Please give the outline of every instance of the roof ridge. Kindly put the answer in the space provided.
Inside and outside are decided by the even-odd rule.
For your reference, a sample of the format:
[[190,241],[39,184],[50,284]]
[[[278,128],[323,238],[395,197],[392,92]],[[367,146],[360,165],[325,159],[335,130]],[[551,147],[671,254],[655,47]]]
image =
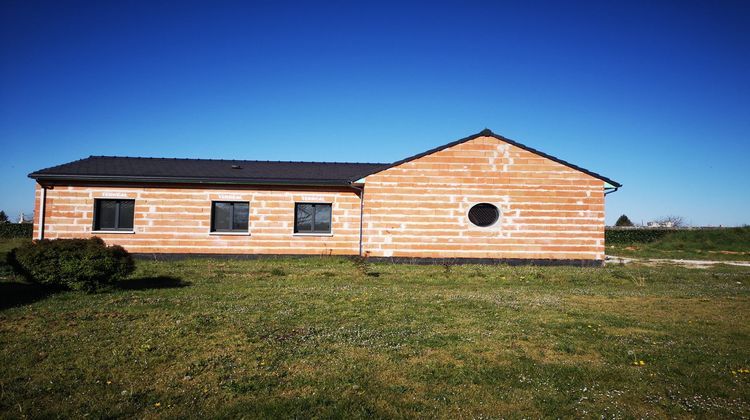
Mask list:
[[[357,162],[335,161],[305,161],[283,160],[260,160],[238,159],[222,159],[200,158],[185,158],[163,157],[126,156],[106,155],[91,155],[87,158],[83,158],[69,163],[76,162],[92,158],[106,158],[129,159],[169,160],[205,161],[236,162],[253,162],[276,163],[299,163],[322,164],[351,164],[374,165],[389,165],[392,163],[384,162]],[[55,165],[59,167],[63,165]]]

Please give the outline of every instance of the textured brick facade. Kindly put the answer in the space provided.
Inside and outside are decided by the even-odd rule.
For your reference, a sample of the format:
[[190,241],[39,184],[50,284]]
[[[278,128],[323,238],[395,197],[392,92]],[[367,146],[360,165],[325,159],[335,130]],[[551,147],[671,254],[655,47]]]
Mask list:
[[[349,255],[359,253],[359,240],[360,199],[354,190],[279,189],[264,189],[246,188],[226,189],[185,186],[163,187],[125,187],[72,185],[55,187],[47,190],[44,237],[50,239],[99,236],[110,244],[119,244],[136,253],[189,253]],[[92,233],[94,201],[98,198],[135,199],[134,233]],[[210,232],[211,201],[249,201],[249,234],[243,234]],[[294,234],[294,202],[332,203],[332,234],[326,235]],[[39,221],[38,217],[41,188],[37,185],[34,238],[38,238]]]
[[[376,257],[466,258],[582,260],[601,261],[604,257],[604,180],[491,136],[480,136],[472,139],[367,176],[365,180],[363,231],[363,253]],[[197,185],[106,185],[69,183],[47,189],[44,237],[49,239],[98,236],[111,244],[121,244],[132,252],[147,253],[302,254],[335,255],[355,255],[359,253],[360,227],[360,199],[355,188],[339,187],[313,188],[297,187],[209,187]],[[136,200],[133,233],[92,232],[94,201],[98,198],[126,198]],[[211,201],[245,201],[249,203],[249,234],[210,233]],[[332,203],[332,233],[328,235],[294,235],[294,202]],[[467,216],[470,208],[477,203],[492,203],[501,210],[497,224],[483,228],[472,225]],[[41,189],[37,184],[34,235],[38,239]]]
[[[572,259],[599,260],[604,259],[604,181],[495,138],[487,136],[474,139],[366,177],[364,221],[364,248],[371,256],[382,257]],[[501,210],[500,220],[493,227],[481,228],[470,223],[467,214],[472,205],[491,202]]]

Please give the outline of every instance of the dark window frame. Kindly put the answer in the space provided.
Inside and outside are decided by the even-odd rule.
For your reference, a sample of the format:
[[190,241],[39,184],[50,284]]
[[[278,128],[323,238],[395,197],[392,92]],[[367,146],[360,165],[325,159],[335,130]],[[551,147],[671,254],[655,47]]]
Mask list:
[[[250,228],[249,217],[249,201],[227,201],[224,200],[220,201],[211,201],[210,228],[210,233],[248,233]],[[231,228],[229,229],[216,229],[215,226],[215,217],[214,219],[216,204],[231,204],[229,222],[230,220]],[[242,204],[247,205],[248,209],[248,216],[247,227],[243,229],[235,229],[234,226],[235,222],[234,217],[234,209],[236,204]]]
[[[101,198],[97,198],[94,200],[93,223],[93,231],[98,232],[133,232],[135,229],[135,199],[121,199]],[[116,202],[114,221],[116,227],[100,227],[100,207],[101,203],[107,201]],[[123,202],[132,202],[133,206],[133,214],[131,222],[132,227],[119,227],[120,221],[120,210]]]
[[[317,202],[295,202],[294,213],[293,234],[332,234],[333,222],[332,224],[333,214],[333,203]],[[298,210],[300,205],[310,205],[314,208],[317,206],[325,206],[330,209],[329,213],[328,230],[325,231],[321,230],[315,230],[316,221],[315,218],[317,211],[313,210],[311,225],[312,229],[310,230],[298,230],[297,218]]]

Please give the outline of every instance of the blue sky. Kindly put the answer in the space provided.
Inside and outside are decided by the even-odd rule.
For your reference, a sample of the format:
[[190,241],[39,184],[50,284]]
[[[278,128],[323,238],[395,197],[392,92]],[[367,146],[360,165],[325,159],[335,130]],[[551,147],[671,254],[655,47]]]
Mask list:
[[498,133],[617,180],[625,187],[607,198],[607,222],[612,223],[622,212],[639,222],[670,214],[683,215],[691,224],[737,225],[750,223],[750,169],[750,9],[747,2],[648,1],[536,2],[318,2],[47,2],[12,0],[0,4],[0,146],[4,155],[0,175],[0,208],[12,215],[33,210],[33,181],[25,177],[31,171],[92,155],[391,162],[488,128]]

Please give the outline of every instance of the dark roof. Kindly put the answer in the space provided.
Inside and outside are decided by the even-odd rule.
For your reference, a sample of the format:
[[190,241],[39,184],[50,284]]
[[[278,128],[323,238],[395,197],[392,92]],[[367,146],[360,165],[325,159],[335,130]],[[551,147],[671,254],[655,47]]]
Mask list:
[[320,185],[346,185],[389,165],[376,163],[343,163],[307,162],[228,160],[153,158],[133,157],[91,156],[87,158],[30,173],[28,177],[44,180],[64,179],[68,180],[166,182],[266,184]]
[[617,188],[622,187],[620,183],[598,174],[494,133],[489,128],[478,133],[390,164],[372,163],[307,162],[191,159],[95,156],[34,172],[28,176],[40,180],[56,180],[121,181],[210,183],[251,184],[324,185],[347,185],[364,177],[474,139],[483,136],[489,136],[549,159],[604,181]]
[[617,188],[621,187],[621,184],[611,179],[594,172],[578,166],[530,147],[513,140],[504,137],[495,133],[488,129],[485,129],[478,133],[443,145],[412,156],[398,161],[377,170],[371,174],[379,172],[437,152],[477,138],[489,136],[510,144],[569,167],[606,182]]

